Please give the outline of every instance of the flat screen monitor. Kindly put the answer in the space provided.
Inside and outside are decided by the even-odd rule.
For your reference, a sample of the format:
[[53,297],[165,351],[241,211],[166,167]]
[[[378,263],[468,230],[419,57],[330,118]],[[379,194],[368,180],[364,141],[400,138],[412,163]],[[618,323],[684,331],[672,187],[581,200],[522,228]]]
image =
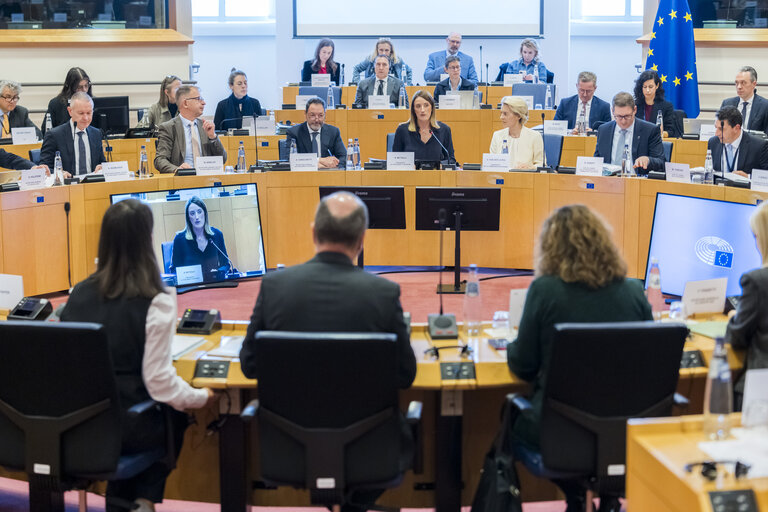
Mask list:
[[[167,285],[181,287],[204,285],[260,276],[266,272],[266,265],[262,229],[256,183],[239,185],[178,189],[160,191],[111,195],[112,204],[132,197],[150,206],[154,220],[153,243],[157,261],[162,265],[162,278]],[[204,246],[200,241],[201,233],[205,241]]]
[[439,230],[441,210],[445,210],[444,216],[446,228],[455,229],[455,212],[461,212],[461,231],[499,231],[500,203],[500,188],[434,188],[420,187],[415,189],[416,197],[416,221],[415,226],[417,230]]
[[754,205],[659,193],[656,200],[646,271],[646,284],[652,256],[658,258],[661,275],[662,293],[682,296],[686,282],[726,277],[728,281],[726,292],[728,296],[741,295],[740,277],[743,273],[761,266],[761,260],[749,223],[749,217],[756,210]]
[[405,204],[403,187],[342,187],[320,186],[319,190],[321,199],[336,192],[346,191],[356,195],[367,205],[369,217],[369,229],[405,229]]
[[[129,96],[116,96],[114,97],[97,97],[93,98],[94,104],[93,125],[109,134],[125,134],[130,125],[129,118]],[[105,118],[100,117],[104,114]]]

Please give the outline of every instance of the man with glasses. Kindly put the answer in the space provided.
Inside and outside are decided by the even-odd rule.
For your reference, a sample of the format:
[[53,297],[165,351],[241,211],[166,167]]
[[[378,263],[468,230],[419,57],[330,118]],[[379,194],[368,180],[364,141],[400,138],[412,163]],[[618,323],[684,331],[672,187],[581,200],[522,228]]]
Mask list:
[[476,87],[476,83],[461,77],[461,62],[458,56],[450,56],[445,59],[445,71],[449,76],[444,80],[438,83],[435,87],[433,96],[437,102],[438,96],[446,94],[449,91],[473,91]]
[[20,84],[16,82],[8,80],[2,80],[0,83],[0,138],[10,138],[12,135],[12,128],[31,127],[35,129],[38,139],[42,138],[42,134],[35,124],[29,118],[29,113],[27,109],[18,105],[22,88]]
[[178,108],[178,114],[174,119],[158,125],[158,133],[157,152],[154,161],[155,168],[162,173],[172,173],[179,169],[194,168],[195,164],[195,158],[201,156],[222,156],[225,162],[227,158],[227,154],[221,142],[215,133],[215,127],[213,121],[200,119],[204,110],[205,102],[198,88],[193,86],[180,86],[176,93],[176,104]]
[[290,128],[286,134],[286,142],[290,148],[291,141],[296,141],[297,153],[315,153],[318,157],[318,168],[335,169],[339,167],[340,162],[345,162],[346,150],[338,128],[325,123],[326,110],[324,101],[317,97],[307,100],[305,107],[305,122]]
[[715,124],[716,131],[714,136],[709,139],[707,149],[711,150],[714,170],[718,172],[733,173],[745,177],[749,177],[754,169],[768,169],[768,142],[745,132],[742,128],[742,115],[736,106],[730,105],[721,108],[717,113]]
[[724,100],[721,105],[721,109],[726,106],[733,106],[737,108],[742,115],[744,129],[752,131],[760,131],[768,133],[768,100],[760,96],[756,92],[757,80],[757,72],[753,67],[744,65],[736,75],[735,82],[737,96],[730,98]]
[[588,71],[582,71],[578,76],[577,85],[577,94],[561,100],[555,114],[554,120],[568,120],[568,129],[576,135],[577,131],[576,121],[582,114],[587,123],[587,132],[596,129],[595,125],[611,121],[610,105],[606,102],[595,96],[596,88],[596,75]]
[[452,56],[459,57],[461,64],[461,77],[477,83],[478,79],[473,60],[469,55],[459,51],[462,41],[462,35],[453,31],[446,39],[447,45],[447,50],[431,53],[428,58],[428,62],[424,74],[424,79],[428,82],[439,82],[441,74],[445,69],[447,58]]
[[638,174],[646,174],[651,170],[663,171],[665,159],[660,132],[654,124],[635,118],[636,108],[633,96],[626,92],[620,92],[612,99],[612,108],[614,120],[601,125],[598,129],[596,150],[594,156],[603,158],[604,163],[620,165],[625,145],[629,145],[634,168]]

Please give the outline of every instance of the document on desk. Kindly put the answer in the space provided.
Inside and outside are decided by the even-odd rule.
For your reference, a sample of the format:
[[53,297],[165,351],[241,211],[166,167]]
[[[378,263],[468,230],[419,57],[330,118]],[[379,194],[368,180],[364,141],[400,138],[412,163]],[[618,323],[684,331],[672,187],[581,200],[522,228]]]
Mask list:
[[221,339],[220,346],[212,350],[207,353],[208,356],[234,358],[238,357],[244,340],[244,336],[222,336]]
[[174,335],[174,337],[171,346],[171,353],[173,361],[177,360],[195,348],[201,345],[206,341],[204,337],[200,336]]
[[768,436],[765,435],[765,431],[760,429],[753,429],[735,428],[731,430],[734,439],[703,442],[699,443],[698,447],[714,460],[726,460],[733,461],[737,460],[751,466],[748,475],[749,479],[768,477]]

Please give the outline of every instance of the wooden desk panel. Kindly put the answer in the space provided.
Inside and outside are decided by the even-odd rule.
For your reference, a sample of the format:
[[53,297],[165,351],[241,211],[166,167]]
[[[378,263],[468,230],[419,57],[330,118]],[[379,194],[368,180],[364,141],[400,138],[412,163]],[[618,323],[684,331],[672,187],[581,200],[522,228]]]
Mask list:
[[684,139],[664,139],[673,143],[671,162],[686,163],[693,167],[703,167],[705,162],[707,147],[707,141],[692,140]]
[[578,156],[593,156],[596,148],[596,137],[588,136],[581,137],[579,136],[566,136],[563,141],[563,145],[561,153],[560,166],[575,167],[576,165]]
[[363,161],[367,161],[369,158],[386,159],[386,137],[388,133],[394,133],[399,124],[408,120],[411,111],[394,109],[386,110],[376,110],[362,109],[348,111],[347,122],[347,130],[350,135],[358,137]]

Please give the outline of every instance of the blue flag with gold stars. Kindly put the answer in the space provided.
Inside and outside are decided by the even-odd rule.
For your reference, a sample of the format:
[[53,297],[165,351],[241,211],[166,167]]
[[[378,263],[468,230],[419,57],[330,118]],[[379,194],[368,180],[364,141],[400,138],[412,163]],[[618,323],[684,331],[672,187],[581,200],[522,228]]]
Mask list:
[[666,99],[672,103],[675,109],[684,110],[689,118],[696,118],[700,113],[693,24],[687,0],[661,0],[653,26],[647,57],[646,69],[652,69],[657,72],[664,87]]

